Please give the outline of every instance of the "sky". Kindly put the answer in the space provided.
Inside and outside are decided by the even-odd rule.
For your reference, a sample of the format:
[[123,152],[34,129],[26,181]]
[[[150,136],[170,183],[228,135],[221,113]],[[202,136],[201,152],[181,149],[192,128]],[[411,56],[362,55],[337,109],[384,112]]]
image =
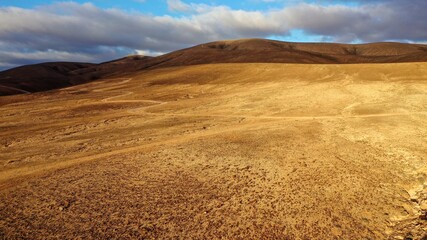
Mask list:
[[242,0],[236,1],[214,0],[79,0],[72,1],[50,0],[0,0],[0,70],[27,64],[52,61],[102,62],[133,54],[156,56],[172,51],[212,41],[245,38],[263,38],[296,42],[327,42],[360,43],[386,41],[392,41],[418,43],[427,43],[427,0],[421,0]]

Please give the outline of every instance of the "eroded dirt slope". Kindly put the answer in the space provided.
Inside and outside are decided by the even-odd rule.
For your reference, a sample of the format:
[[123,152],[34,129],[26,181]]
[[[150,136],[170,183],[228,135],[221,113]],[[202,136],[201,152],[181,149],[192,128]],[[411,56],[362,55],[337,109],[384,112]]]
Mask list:
[[232,64],[220,64],[160,69],[126,77],[95,82],[52,92],[0,98],[0,238],[130,238],[167,239],[174,238],[287,239],[401,239],[405,237],[420,239],[426,234],[427,128],[427,63],[409,63],[405,64],[352,65]]

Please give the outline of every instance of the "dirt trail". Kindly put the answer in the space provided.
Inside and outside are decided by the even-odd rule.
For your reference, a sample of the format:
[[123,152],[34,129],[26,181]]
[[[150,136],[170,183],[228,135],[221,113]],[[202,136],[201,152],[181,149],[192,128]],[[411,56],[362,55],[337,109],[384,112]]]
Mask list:
[[[351,104],[344,109],[342,115],[332,115],[320,116],[316,115],[310,116],[264,116],[260,115],[256,116],[250,115],[221,114],[209,114],[187,113],[159,113],[147,112],[146,109],[170,103],[165,101],[152,100],[148,99],[132,100],[120,99],[122,100],[113,100],[117,98],[122,98],[134,94],[134,91],[127,91],[118,95],[105,98],[101,100],[102,102],[115,103],[154,103],[159,105],[142,107],[140,108],[128,110],[128,112],[133,113],[141,113],[141,111],[146,114],[162,116],[174,116],[197,117],[209,117],[232,118],[252,119],[291,120],[307,120],[330,119],[338,119],[361,118],[390,117],[398,116],[421,115],[426,115],[427,113],[426,111],[414,112],[390,113],[368,114],[351,115],[347,113],[348,109],[360,104],[359,102]],[[117,83],[117,85],[121,85],[129,82],[133,80],[133,78],[128,78],[122,82]],[[102,92],[106,91],[106,89],[99,89],[98,92]]]
[[66,159],[52,163],[26,167],[4,171],[0,176],[0,190],[16,185],[16,183],[22,180],[26,181],[30,177],[37,176],[47,172],[65,168],[86,162],[128,153],[140,151],[151,148],[166,145],[172,145],[204,137],[222,134],[227,132],[242,131],[258,124],[249,123],[247,124],[242,124],[233,127],[220,130],[206,130],[194,134],[181,136],[157,142],[147,143],[142,145],[122,148],[117,150],[113,150],[108,152],[76,158]]
[[[371,114],[361,115],[341,116],[343,115],[319,116],[318,115],[312,116],[306,116],[302,117],[298,116],[288,116],[290,117],[282,116],[263,116],[241,115],[237,115],[231,114],[227,115],[217,114],[196,114],[198,113],[193,114],[189,113],[190,114],[182,113],[160,113],[144,112],[144,113],[153,115],[164,116],[175,116],[198,117],[209,117],[230,118],[253,119],[277,120],[311,120],[334,119],[340,119],[363,118],[387,117],[401,116],[420,115],[426,115],[427,112],[419,112],[397,113]],[[136,110],[129,110],[132,112],[136,112],[141,109]]]
[[18,91],[19,92],[28,94],[32,92],[28,92],[28,91],[16,88],[2,85],[0,85],[0,87],[5,88],[12,90]]

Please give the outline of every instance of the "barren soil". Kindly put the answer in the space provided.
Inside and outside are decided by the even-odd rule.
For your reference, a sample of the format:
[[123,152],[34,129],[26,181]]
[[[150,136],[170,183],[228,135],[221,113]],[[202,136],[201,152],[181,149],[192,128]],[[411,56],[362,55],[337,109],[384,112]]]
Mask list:
[[181,239],[379,239],[427,238],[427,63],[336,65],[246,64],[216,64],[157,69],[119,78],[102,80],[61,90],[0,98],[0,238],[61,239],[69,238],[94,239],[120,238]]

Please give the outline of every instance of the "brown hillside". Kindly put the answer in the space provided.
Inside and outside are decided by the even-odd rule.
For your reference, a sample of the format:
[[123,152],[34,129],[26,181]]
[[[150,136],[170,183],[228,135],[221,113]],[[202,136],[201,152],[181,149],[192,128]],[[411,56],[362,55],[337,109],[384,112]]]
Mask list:
[[427,45],[395,43],[347,44],[325,43],[295,43],[258,39],[243,39],[239,40],[220,41],[204,44],[152,58],[139,56],[132,56],[100,64],[62,63],[49,63],[25,66],[6,71],[0,73],[0,95],[10,95],[31,92],[38,92],[75,85],[107,77],[128,75],[141,70],[151,70],[156,68],[217,63],[289,63],[324,64],[361,63],[389,63],[412,62],[427,62]]
[[296,43],[257,39],[245,39],[241,40],[220,41],[204,44],[174,52],[155,58],[150,61],[146,62],[144,67],[151,68],[201,64],[218,63],[310,63],[325,64],[348,63],[388,63],[411,62],[422,62],[427,61],[427,45],[397,43],[346,44],[326,43]]
[[4,71],[0,73],[0,95],[9,95],[30,92],[46,91],[47,90],[69,86],[73,85],[73,81],[78,81],[79,79],[73,76],[72,72],[76,70],[90,67],[93,64],[85,63],[70,63],[59,62],[55,63],[46,63],[24,66]]
[[11,95],[31,92],[38,92],[72,86],[111,76],[128,72],[134,72],[139,69],[141,60],[149,59],[151,57],[137,56],[131,56],[116,60],[99,64],[63,62],[56,62],[31,65],[24,66],[0,72],[0,96],[5,95]]

